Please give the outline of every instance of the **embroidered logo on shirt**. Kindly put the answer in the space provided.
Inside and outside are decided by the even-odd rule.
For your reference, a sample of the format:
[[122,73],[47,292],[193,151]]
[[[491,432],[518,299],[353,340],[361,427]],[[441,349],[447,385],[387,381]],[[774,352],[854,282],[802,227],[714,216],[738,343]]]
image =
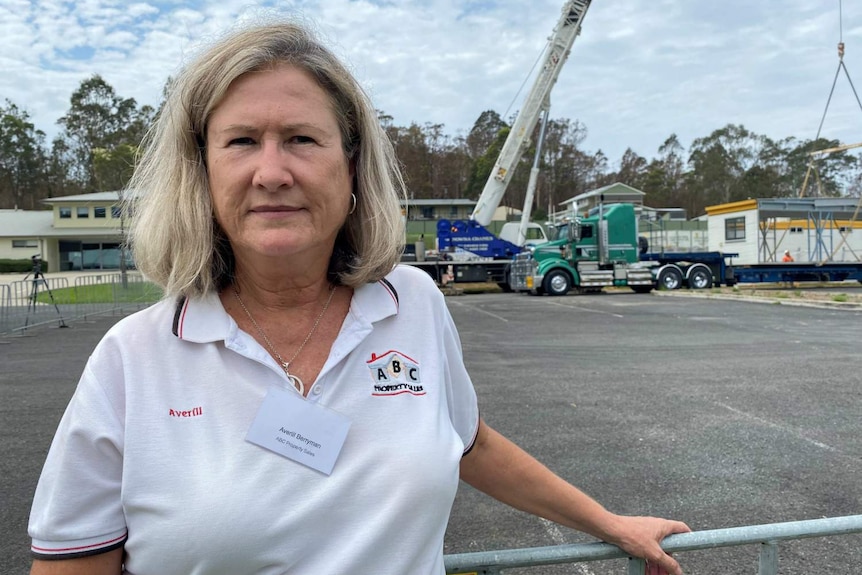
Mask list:
[[374,384],[372,392],[372,396],[392,396],[406,393],[417,396],[427,394],[421,381],[419,362],[400,352],[391,350],[381,355],[372,353],[371,358],[367,363]]
[[197,417],[203,414],[202,406],[192,408],[191,410],[185,410],[169,409],[169,415],[173,417],[185,418],[190,417]]

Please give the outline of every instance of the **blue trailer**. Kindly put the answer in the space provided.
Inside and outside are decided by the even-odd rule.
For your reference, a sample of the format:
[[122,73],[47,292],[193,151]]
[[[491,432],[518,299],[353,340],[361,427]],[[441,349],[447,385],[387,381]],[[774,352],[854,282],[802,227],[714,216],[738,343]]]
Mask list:
[[777,262],[731,266],[732,280],[736,283],[823,282],[837,282],[851,280],[856,280],[862,283],[862,262],[826,262],[822,263],[812,262]]

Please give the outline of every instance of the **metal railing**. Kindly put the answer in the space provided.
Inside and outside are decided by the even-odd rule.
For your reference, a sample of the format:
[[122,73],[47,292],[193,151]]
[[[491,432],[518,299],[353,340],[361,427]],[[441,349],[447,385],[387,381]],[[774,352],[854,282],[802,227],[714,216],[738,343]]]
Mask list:
[[138,272],[130,272],[124,277],[118,273],[102,273],[75,277],[71,286],[67,277],[41,277],[10,282],[8,285],[0,284],[0,334],[20,334],[31,328],[57,323],[62,327],[67,322],[87,319],[97,315],[135,311],[159,301],[161,293],[158,287],[147,281]]
[[[668,552],[696,551],[723,547],[760,544],[758,575],[778,575],[778,542],[798,539],[862,533],[862,515],[848,516],[700,531],[669,536],[662,543],[662,548]],[[456,554],[445,555],[446,574],[458,574],[497,575],[508,569],[624,558],[630,557],[618,547],[605,543],[591,543]],[[629,558],[626,575],[645,575],[645,562],[640,559]]]

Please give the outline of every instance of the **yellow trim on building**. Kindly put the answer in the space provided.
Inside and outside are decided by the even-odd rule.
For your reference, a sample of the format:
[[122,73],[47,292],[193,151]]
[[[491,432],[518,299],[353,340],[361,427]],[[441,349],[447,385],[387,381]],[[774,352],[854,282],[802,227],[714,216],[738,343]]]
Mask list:
[[[813,229],[818,228],[814,223],[808,220],[798,219],[793,220],[771,221],[765,221],[761,223],[762,229],[768,229],[785,230],[790,228]],[[862,221],[839,220],[833,221],[826,221],[821,224],[821,229],[844,229],[848,228],[855,229],[862,229]]]
[[705,210],[708,216],[713,216],[726,214],[757,209],[758,203],[756,199],[749,199],[740,201],[706,207]]

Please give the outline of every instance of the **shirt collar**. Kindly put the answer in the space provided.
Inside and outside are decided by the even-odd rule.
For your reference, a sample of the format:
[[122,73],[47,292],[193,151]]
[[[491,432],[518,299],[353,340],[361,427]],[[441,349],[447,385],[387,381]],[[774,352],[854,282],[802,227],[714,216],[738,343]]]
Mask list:
[[[199,298],[180,298],[175,307],[172,329],[174,335],[183,340],[199,343],[228,340],[237,330],[236,324],[224,309],[218,294],[213,292]],[[354,290],[351,306],[351,311],[369,322],[373,323],[397,314],[399,307],[398,295],[393,285],[385,278],[377,282],[366,284]]]

